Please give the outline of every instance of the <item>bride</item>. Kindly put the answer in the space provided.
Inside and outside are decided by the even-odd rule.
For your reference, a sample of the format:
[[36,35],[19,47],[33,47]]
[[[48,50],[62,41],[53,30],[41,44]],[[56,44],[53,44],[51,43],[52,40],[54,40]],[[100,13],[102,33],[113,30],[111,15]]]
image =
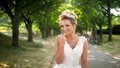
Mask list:
[[85,37],[83,36],[79,36],[75,34],[75,31],[77,23],[77,18],[76,14],[75,14],[72,12],[68,10],[64,10],[66,11],[63,11],[61,15],[59,17],[59,23],[62,34],[57,36],[55,41],[54,54],[54,58],[56,63],[54,67],[52,68],[87,68],[87,57],[88,43]]

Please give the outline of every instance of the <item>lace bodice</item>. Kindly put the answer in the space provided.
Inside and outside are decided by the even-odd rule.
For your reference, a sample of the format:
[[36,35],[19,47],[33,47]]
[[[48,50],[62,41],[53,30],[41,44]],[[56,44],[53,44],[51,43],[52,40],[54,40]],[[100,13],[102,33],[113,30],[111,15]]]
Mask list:
[[81,54],[82,56],[84,42],[86,39],[84,36],[81,36],[79,39],[79,40],[76,45],[75,48],[72,49],[68,43],[66,42],[68,41],[65,41],[64,50],[64,55],[65,55],[63,63],[59,64],[60,65],[56,64],[53,68],[81,68],[80,62],[81,58],[80,60]]

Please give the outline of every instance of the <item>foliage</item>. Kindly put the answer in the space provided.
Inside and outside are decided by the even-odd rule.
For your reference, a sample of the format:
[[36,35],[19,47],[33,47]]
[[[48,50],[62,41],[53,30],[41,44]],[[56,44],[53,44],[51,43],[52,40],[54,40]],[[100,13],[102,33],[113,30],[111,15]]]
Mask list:
[[[59,27],[58,21],[58,17],[62,11],[66,10],[67,9],[68,9],[76,13],[78,17],[77,33],[78,32],[83,32],[88,30],[91,31],[91,28],[94,27],[93,24],[95,21],[95,26],[98,30],[99,29],[99,25],[102,24],[102,29],[107,28],[107,10],[106,12],[107,8],[107,4],[106,6],[107,1],[103,0],[93,0],[89,1],[85,0],[55,0],[57,1],[51,0],[37,0],[39,1],[32,0],[28,1],[30,0],[20,0],[19,3],[20,18],[20,22],[23,23],[23,19],[22,19],[24,16],[34,23],[33,26],[33,32],[38,31],[36,32],[40,31],[42,36],[42,32],[45,35],[42,31],[41,33],[42,30],[47,32],[48,33],[47,31],[50,31],[50,33],[54,32],[55,29],[60,32]],[[3,11],[0,12],[1,14],[1,21],[5,20],[5,22],[10,22],[9,18],[8,20],[8,15],[5,15],[5,13],[3,13],[4,9],[4,8],[1,7],[1,11],[2,9]],[[114,8],[119,8],[119,4],[120,0],[110,0],[111,2],[111,8],[116,9]],[[119,16],[112,16],[112,24],[113,26],[117,24],[119,24]],[[15,11],[14,10],[14,0],[11,1],[7,0],[8,1],[4,1],[7,3],[5,4],[10,3],[10,10],[12,10],[13,15]],[[22,24],[21,23],[20,29],[24,30],[26,28],[22,26],[26,26]],[[10,25],[9,23],[8,25]]]

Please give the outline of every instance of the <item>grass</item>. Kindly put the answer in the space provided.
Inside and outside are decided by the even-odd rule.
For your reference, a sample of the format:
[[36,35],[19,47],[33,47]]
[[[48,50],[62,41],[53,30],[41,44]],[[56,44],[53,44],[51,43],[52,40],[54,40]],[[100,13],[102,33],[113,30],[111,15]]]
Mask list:
[[5,35],[0,33],[0,68],[49,68],[47,67],[51,64],[48,63],[49,61],[50,56],[48,54],[49,50],[46,49],[43,44],[42,45],[40,41],[40,43],[30,42],[27,41],[22,39],[19,41],[20,47],[12,47],[11,44],[11,37]]
[[101,46],[97,46],[104,51],[109,53],[114,56],[120,58],[120,35],[112,35],[113,39],[113,40],[114,41],[110,42],[107,41],[108,37],[107,35],[103,35],[103,44]]

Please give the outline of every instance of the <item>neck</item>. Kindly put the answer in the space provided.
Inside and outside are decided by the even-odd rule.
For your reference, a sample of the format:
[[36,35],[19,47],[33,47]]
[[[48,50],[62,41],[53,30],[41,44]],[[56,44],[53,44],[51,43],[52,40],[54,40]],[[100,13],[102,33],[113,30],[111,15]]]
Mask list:
[[65,36],[67,37],[65,38],[69,38],[67,39],[75,37],[75,34],[73,33]]

